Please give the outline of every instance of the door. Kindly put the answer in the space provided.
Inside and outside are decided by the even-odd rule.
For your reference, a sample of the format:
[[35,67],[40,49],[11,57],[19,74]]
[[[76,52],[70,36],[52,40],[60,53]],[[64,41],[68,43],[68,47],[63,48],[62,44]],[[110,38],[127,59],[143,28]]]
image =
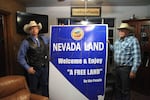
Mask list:
[[132,89],[136,91],[145,95],[150,95],[150,20],[148,19],[145,19],[141,20],[126,20],[122,22],[126,22],[128,23],[135,28],[135,32],[134,30],[135,35],[139,41],[141,49],[141,54],[142,62],[137,72],[137,75],[135,79],[131,81],[133,82],[131,84]]
[[150,95],[150,21],[141,21],[143,22],[139,22],[139,31],[140,41],[139,41],[141,46],[141,50],[142,62],[137,73],[136,83],[138,87],[140,87],[138,91],[146,95]]
[[4,17],[1,13],[0,15],[0,76],[2,76],[6,75],[6,68],[5,61],[6,63],[5,58],[5,50],[4,37],[4,22],[3,17]]

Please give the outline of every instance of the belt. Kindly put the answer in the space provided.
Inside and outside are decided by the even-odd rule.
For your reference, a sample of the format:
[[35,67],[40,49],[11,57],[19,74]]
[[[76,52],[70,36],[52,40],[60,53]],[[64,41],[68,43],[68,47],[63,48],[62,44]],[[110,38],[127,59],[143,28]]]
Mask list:
[[127,67],[133,67],[131,66],[116,66],[120,68]]
[[47,66],[44,64],[42,64],[38,66],[34,66],[35,71],[36,70],[40,70],[41,68],[45,68]]

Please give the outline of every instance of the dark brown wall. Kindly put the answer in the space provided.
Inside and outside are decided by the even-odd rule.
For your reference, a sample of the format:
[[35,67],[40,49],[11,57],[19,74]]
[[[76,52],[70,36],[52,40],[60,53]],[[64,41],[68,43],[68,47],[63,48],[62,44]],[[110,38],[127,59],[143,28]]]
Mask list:
[[6,26],[8,31],[7,31],[5,36],[8,36],[4,38],[8,39],[4,41],[7,43],[7,48],[6,46],[7,52],[7,66],[5,67],[8,67],[7,74],[20,74],[22,70],[22,69],[17,62],[17,53],[21,42],[25,36],[23,36],[17,33],[16,30],[16,11],[24,11],[26,10],[24,5],[19,2],[19,0],[0,0],[0,12],[8,13],[7,16],[7,24]]

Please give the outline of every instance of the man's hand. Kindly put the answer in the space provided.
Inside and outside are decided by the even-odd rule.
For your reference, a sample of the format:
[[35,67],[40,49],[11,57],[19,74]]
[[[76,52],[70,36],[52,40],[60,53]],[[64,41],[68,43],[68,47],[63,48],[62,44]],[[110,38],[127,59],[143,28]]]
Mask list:
[[31,67],[27,70],[29,74],[35,74],[36,71],[35,71],[33,67]]
[[136,77],[136,73],[132,72],[131,71],[129,75],[130,79],[134,79]]
[[108,40],[107,39],[106,43],[110,44],[110,41]]

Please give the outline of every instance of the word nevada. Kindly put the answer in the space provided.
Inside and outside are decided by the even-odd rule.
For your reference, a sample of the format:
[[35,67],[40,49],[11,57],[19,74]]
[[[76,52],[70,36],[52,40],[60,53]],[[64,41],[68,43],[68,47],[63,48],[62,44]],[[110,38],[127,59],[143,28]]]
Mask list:
[[53,51],[82,51],[82,47],[85,49],[83,50],[86,51],[103,51],[104,49],[104,43],[102,42],[85,42],[84,41],[83,46],[81,46],[81,43],[79,42],[69,42],[65,43],[53,43]]

